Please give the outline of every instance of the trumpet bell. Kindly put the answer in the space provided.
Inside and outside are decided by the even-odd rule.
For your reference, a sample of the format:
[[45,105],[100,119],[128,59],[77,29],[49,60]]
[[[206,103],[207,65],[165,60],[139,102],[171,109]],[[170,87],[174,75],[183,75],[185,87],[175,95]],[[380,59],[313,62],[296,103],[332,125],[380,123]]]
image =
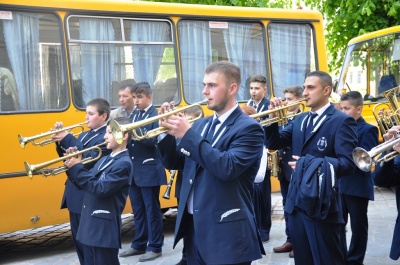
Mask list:
[[360,147],[358,147],[354,149],[352,153],[353,159],[354,162],[359,169],[365,172],[369,172],[374,168],[375,162],[373,158],[366,150]]

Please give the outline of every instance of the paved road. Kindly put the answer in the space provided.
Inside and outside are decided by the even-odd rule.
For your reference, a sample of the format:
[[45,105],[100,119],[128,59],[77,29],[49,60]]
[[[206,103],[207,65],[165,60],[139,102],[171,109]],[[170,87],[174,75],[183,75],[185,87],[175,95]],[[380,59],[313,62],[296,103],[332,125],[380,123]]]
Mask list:
[[[79,263],[73,247],[68,223],[60,225],[0,235],[0,264],[37,265],[78,265]],[[388,258],[395,220],[397,215],[394,192],[389,189],[375,188],[375,201],[370,202],[369,212],[370,230],[367,254],[365,260],[365,265],[384,265],[399,264],[399,261],[394,261]],[[277,254],[272,252],[272,248],[283,243],[285,239],[284,234],[284,225],[282,205],[280,197],[280,193],[272,193],[273,220],[270,237],[270,241],[263,244],[267,254],[260,260],[252,263],[257,264],[293,265],[294,261],[288,257],[288,253]],[[164,230],[165,240],[162,257],[154,261],[143,263],[138,263],[138,257],[120,258],[121,265],[147,264],[145,265],[170,265],[175,264],[180,260],[182,245],[180,244],[174,249],[172,249],[173,237],[173,229],[175,222],[173,215],[166,218],[164,225]],[[122,237],[123,249],[127,249],[133,236],[133,220],[132,215],[124,215],[123,235]],[[348,236],[351,236],[351,231],[348,227]]]

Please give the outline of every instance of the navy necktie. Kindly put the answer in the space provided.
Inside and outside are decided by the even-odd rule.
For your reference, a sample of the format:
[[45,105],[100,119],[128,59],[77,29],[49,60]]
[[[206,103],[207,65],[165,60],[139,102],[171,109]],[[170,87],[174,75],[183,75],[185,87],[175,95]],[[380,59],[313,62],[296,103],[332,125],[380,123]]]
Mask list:
[[139,111],[136,117],[136,121],[142,120],[145,112],[145,110],[139,110]]
[[319,114],[315,113],[310,112],[308,126],[307,124],[305,135],[308,136],[312,131],[314,127],[313,121],[316,116],[319,116],[317,115]]
[[214,135],[216,126],[220,123],[219,119],[217,118],[213,120],[207,135],[206,139],[210,144],[212,140]]

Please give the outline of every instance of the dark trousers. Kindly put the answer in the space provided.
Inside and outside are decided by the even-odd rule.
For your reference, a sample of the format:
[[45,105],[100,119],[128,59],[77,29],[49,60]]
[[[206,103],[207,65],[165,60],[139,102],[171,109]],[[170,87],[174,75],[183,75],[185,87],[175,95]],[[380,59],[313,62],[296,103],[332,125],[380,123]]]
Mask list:
[[70,220],[70,224],[72,237],[73,239],[80,264],[86,264],[87,259],[88,261],[93,259],[93,255],[92,252],[88,246],[84,245],[78,241],[76,240],[80,220],[81,214],[73,213],[74,212],[69,212]]
[[93,258],[93,263],[88,263],[84,265],[120,265],[118,255],[119,248],[110,248],[94,247],[88,246],[92,251],[94,259]]
[[[196,234],[194,228],[193,220],[193,216],[192,215],[187,213],[186,216],[187,220],[186,235],[184,239],[185,241],[186,246],[187,262],[188,265],[206,265],[199,252],[199,251]],[[250,262],[245,262],[241,263],[231,264],[232,265],[249,265],[252,263]]]
[[[182,256],[181,261],[183,262],[187,262],[186,248],[185,239],[184,237],[183,239],[182,242],[183,240]],[[179,206],[180,200],[177,196],[177,202],[179,208]]]
[[345,258],[341,250],[340,241],[340,230],[343,226],[342,224],[328,223],[313,220],[304,214],[295,210],[289,216],[289,224],[292,237],[293,248],[295,255],[295,264],[308,265],[345,265]]
[[270,174],[270,170],[267,170],[263,181],[259,183],[254,183],[254,191],[253,202],[256,220],[262,241],[264,242],[269,240],[269,236],[272,223],[271,220],[271,187]]
[[[281,191],[283,208],[285,207],[287,195],[288,194],[289,182],[285,179],[287,178],[283,178],[281,179],[280,180],[280,187]],[[288,216],[289,214],[285,211],[284,210],[285,228],[285,233],[287,237],[286,242],[288,242],[292,243],[292,242],[289,225]]]
[[162,251],[163,239],[163,228],[162,213],[160,207],[159,196],[160,190],[160,186],[146,187],[138,187],[133,181],[129,192],[129,196],[131,201],[131,205],[134,213],[135,231],[135,235],[131,245],[132,248],[139,250],[144,250],[159,253]]
[[341,194],[342,196],[343,211],[343,215],[346,225],[348,222],[348,216],[350,216],[350,223],[352,235],[349,248],[347,249],[345,225],[342,227],[341,234],[341,241],[343,250],[347,253],[346,258],[349,265],[358,264],[363,264],[364,259],[367,247],[368,235],[368,218],[367,214],[369,201],[367,198],[363,198],[349,195],[345,194]]

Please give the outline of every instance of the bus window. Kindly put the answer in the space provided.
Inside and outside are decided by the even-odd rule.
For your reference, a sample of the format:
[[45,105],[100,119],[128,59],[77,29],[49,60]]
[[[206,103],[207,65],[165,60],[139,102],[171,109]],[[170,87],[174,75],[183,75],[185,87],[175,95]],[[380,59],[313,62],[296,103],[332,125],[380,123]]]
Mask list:
[[241,68],[242,80],[236,100],[241,101],[249,99],[249,90],[246,86],[246,82],[252,75],[259,74],[266,76],[266,50],[263,38],[263,30],[260,24],[254,23],[215,21],[185,20],[181,20],[178,24],[178,32],[180,53],[182,65],[182,77],[185,100],[190,103],[201,101],[204,97],[202,94],[203,87],[202,83],[204,71],[207,65],[216,60],[221,61],[230,61],[237,64]]
[[0,113],[14,112],[17,111],[25,112],[30,111],[56,110],[65,109],[67,105],[67,89],[61,43],[60,24],[59,18],[52,14],[4,11],[8,14],[8,18],[0,20],[0,108]]
[[118,102],[114,99],[120,85],[145,81],[152,85],[153,90],[153,104],[160,104],[165,101],[174,99],[178,92],[175,62],[175,54],[173,45],[172,26],[168,20],[142,20],[105,17],[69,16],[68,20],[70,57],[71,63],[71,77],[78,85],[73,94],[75,105],[80,108],[84,108],[86,102],[95,97],[101,97],[111,101],[114,107]]
[[303,85],[306,74],[317,69],[315,55],[316,53],[313,41],[314,37],[313,28],[308,24],[295,24],[270,22],[268,25],[268,36],[270,49],[272,76],[272,82],[274,90],[274,96],[284,97],[283,90],[289,86],[294,86]]
[[375,101],[376,99],[380,98],[380,94],[398,85],[400,80],[399,62],[400,60],[400,37],[396,34],[388,34],[354,44],[348,47],[339,84],[339,89],[337,92],[341,94],[351,90],[358,91],[363,95],[365,100],[371,99]]

